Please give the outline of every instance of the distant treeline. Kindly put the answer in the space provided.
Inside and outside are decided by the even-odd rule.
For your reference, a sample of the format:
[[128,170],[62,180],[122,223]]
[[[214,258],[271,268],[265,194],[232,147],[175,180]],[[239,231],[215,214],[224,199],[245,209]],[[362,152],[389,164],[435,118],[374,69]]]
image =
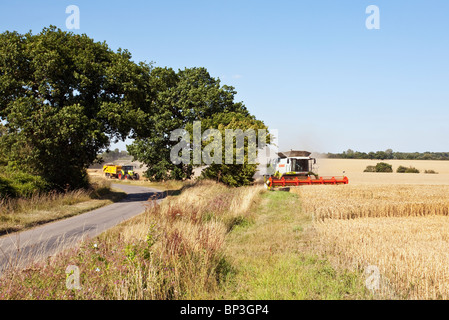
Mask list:
[[106,152],[101,153],[97,158],[97,162],[93,164],[88,168],[93,169],[99,169],[103,167],[103,164],[109,163],[113,163],[118,160],[121,160],[132,161],[133,156],[129,155],[127,151],[121,151],[117,148],[114,150],[110,150]]
[[127,151],[120,151],[117,147],[115,150],[111,150],[103,153],[99,155],[100,161],[102,163],[111,163],[117,160],[123,159],[124,160],[128,160],[133,158],[129,155]]
[[320,155],[328,158],[343,159],[371,159],[384,160],[388,159],[407,160],[449,160],[449,152],[423,152],[425,153],[415,152],[410,153],[404,152],[394,152],[391,148],[384,151],[370,152],[369,153],[356,151],[349,149],[340,153],[325,153]]

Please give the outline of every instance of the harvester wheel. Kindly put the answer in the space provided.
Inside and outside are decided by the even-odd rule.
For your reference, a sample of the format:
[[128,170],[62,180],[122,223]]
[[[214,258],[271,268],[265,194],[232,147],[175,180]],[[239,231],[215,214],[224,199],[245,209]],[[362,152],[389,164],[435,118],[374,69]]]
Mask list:
[[136,173],[135,172],[134,178],[135,180],[139,180],[139,175]]
[[128,174],[126,174],[124,178],[126,179],[124,180],[129,180],[130,179],[130,175]]
[[118,179],[121,180],[122,180],[122,176],[123,177],[121,173],[118,174]]

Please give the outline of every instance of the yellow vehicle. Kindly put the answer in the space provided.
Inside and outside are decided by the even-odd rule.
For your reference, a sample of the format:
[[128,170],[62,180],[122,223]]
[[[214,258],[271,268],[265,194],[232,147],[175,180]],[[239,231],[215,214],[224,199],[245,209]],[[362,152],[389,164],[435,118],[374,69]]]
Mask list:
[[106,177],[109,178],[116,178],[122,180],[139,180],[139,176],[138,173],[134,172],[134,166],[130,165],[120,166],[122,165],[116,165],[108,164],[103,166],[103,171]]

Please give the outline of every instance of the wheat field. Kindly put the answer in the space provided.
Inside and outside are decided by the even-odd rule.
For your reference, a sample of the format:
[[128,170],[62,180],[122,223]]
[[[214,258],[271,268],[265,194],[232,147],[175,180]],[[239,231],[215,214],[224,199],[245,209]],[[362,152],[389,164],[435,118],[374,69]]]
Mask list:
[[[366,271],[367,266],[376,266],[380,272],[382,282],[378,292],[380,297],[398,299],[449,299],[449,179],[444,180],[449,171],[449,162],[431,161],[421,161],[422,170],[425,166],[441,173],[437,175],[417,174],[399,174],[359,173],[369,161],[327,159],[327,168],[346,167],[350,181],[350,185],[328,186],[308,186],[290,190],[300,195],[303,210],[312,215],[314,221],[312,227],[312,242],[315,249],[326,255],[332,256],[337,264]],[[396,165],[412,165],[402,161]],[[351,173],[358,177],[351,180]],[[375,179],[380,179],[375,183],[369,183]],[[396,179],[404,179],[400,184]]]
[[449,186],[441,185],[350,185],[335,186],[331,185],[319,186],[307,186],[307,188],[302,188],[294,189],[293,192],[298,192],[303,200],[303,210],[313,214],[316,220],[337,219],[374,218],[397,217],[412,217],[436,215],[443,216],[449,216]]
[[384,298],[417,299],[449,299],[449,219],[445,216],[428,216],[424,217],[365,218],[353,220],[343,220],[335,219],[327,222],[316,223],[315,227],[319,237],[317,248],[327,254],[338,255],[338,263],[363,270],[370,266],[377,266],[386,286],[379,288]]

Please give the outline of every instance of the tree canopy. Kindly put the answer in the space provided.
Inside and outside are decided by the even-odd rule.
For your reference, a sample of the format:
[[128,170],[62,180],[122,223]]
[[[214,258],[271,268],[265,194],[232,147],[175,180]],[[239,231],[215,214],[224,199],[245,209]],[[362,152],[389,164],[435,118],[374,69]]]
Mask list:
[[[232,118],[222,116],[230,113],[234,117],[239,116],[254,120],[242,102],[234,102],[236,92],[233,87],[220,84],[220,80],[212,77],[205,68],[187,68],[176,72],[170,68],[161,68],[155,67],[150,74],[150,82],[155,98],[152,102],[156,112],[149,117],[146,133],[141,132],[136,138],[132,145],[128,146],[128,151],[137,160],[145,163],[148,168],[146,176],[155,180],[178,179],[186,179],[192,176],[193,163],[183,163],[175,164],[170,161],[170,151],[179,142],[170,140],[170,133],[177,129],[191,127],[194,121],[203,121],[205,126],[212,124],[217,128],[221,124],[229,125]],[[225,122],[217,121],[220,119]],[[217,115],[223,115],[218,118]]]
[[[201,173],[201,177],[215,180],[231,186],[237,186],[250,185],[253,181],[253,177],[257,170],[257,158],[258,138],[265,139],[263,143],[269,143],[270,136],[266,133],[267,127],[263,122],[250,115],[236,112],[230,112],[226,113],[218,113],[207,119],[202,120],[201,125],[203,136],[205,131],[209,129],[217,129],[222,142],[214,148],[208,148],[207,146],[214,147],[213,143],[215,138],[203,140],[203,148],[206,153],[206,159],[202,158],[202,164],[208,164],[204,161],[209,157],[215,157],[215,152],[219,153],[219,159],[208,165]],[[259,137],[259,130],[265,130],[265,136]],[[229,153],[231,161],[227,158],[227,153]],[[243,142],[239,145],[239,139]],[[230,137],[231,141],[227,141]]]
[[99,151],[107,148],[111,141],[123,140],[132,132],[139,129],[139,122],[146,118],[150,103],[149,77],[152,65],[143,63],[137,64],[131,61],[131,54],[125,50],[112,51],[105,43],[95,42],[85,35],[75,35],[50,26],[38,34],[10,32],[0,33],[0,115],[6,134],[1,135],[0,142],[3,151],[8,154],[9,165],[24,171],[44,177],[52,187],[63,189],[85,186],[87,182],[85,169],[95,160]]

